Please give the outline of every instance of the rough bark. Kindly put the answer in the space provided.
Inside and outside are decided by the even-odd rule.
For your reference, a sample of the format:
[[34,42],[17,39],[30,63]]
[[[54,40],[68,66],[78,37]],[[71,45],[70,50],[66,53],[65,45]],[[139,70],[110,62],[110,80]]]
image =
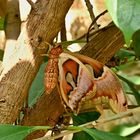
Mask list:
[[20,19],[19,4],[19,0],[8,0],[7,3],[6,19],[6,30],[5,28],[6,37],[7,39],[16,40],[18,38],[20,31],[20,23],[21,25]]
[[9,58],[6,66],[4,67],[0,77],[0,123],[13,123],[16,119],[23,105],[25,99],[26,99],[28,92],[28,90],[42,62],[43,58],[40,57],[41,53],[45,53],[47,49],[42,49],[40,50],[41,47],[45,47],[43,41],[50,42],[52,42],[53,39],[61,28],[62,23],[64,22],[65,16],[73,1],[71,0],[67,1],[63,0],[39,0],[35,5],[37,9],[34,10],[30,13],[28,21],[25,27],[26,28],[23,28],[17,41],[16,48],[12,50],[12,54]]
[[104,64],[111,59],[118,50],[122,47],[123,47],[124,43],[125,43],[124,40],[123,35],[119,29],[114,25],[112,26],[111,26],[100,31],[96,34],[94,36],[92,40],[88,43],[83,48],[80,52],[81,53],[88,56],[101,62]]
[[0,17],[5,17],[6,9],[7,0],[0,0]]
[[[26,112],[23,120],[22,125],[50,125],[52,126],[56,124],[60,115],[62,115],[64,111],[64,109],[61,103],[57,90],[56,89],[49,95],[43,94],[37,102],[35,106],[31,109],[30,109]],[[101,62],[106,63],[116,52],[118,50],[123,46],[124,42],[122,33],[114,26],[104,30],[100,31],[99,33],[95,35],[93,39],[84,47],[83,48],[80,53],[84,54],[96,59],[96,58]],[[41,133],[43,136],[44,132],[40,131],[42,132],[37,132],[32,135],[31,134],[28,138],[30,139],[38,137],[40,137]]]

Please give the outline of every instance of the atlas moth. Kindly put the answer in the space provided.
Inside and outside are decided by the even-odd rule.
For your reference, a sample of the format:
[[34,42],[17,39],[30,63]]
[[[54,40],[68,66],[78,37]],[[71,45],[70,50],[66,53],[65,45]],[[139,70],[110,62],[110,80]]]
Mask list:
[[68,52],[64,52],[60,44],[57,44],[55,47],[50,50],[48,63],[45,70],[44,82],[46,91],[48,94],[51,93],[55,86],[58,85],[58,89],[61,97],[66,107],[70,108],[71,111],[77,114],[82,110],[87,110],[91,108],[94,108],[101,113],[103,112],[103,108],[107,106],[108,107],[115,113],[122,112],[127,110],[127,101],[121,84],[117,76],[106,66],[99,62],[98,61],[86,56],[79,54],[72,53]]

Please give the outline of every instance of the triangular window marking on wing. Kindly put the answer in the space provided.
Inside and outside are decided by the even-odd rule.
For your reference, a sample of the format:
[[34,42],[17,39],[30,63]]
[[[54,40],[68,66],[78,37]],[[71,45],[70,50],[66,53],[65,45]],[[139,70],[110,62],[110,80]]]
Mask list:
[[69,84],[70,82],[70,85],[74,88],[72,89],[76,88],[76,86],[74,82],[74,80],[71,73],[68,72],[66,75],[66,79]]
[[85,64],[86,68],[88,69],[92,76],[93,78],[94,76],[94,72],[92,66],[88,64]]
[[[66,103],[73,111],[78,110],[78,107],[79,103],[82,99],[84,97],[91,91],[89,90],[93,90],[94,84],[94,79],[93,75],[85,65],[74,56],[71,55],[67,53],[61,53],[59,57],[59,69],[61,74],[62,72],[63,74],[63,76],[62,77],[60,73],[60,89],[61,93],[61,94],[63,98],[66,102]],[[65,60],[66,62],[69,59],[73,61],[77,65],[78,69],[77,74],[78,72],[77,81],[76,86],[73,91],[71,91],[69,96],[68,97],[70,98],[66,98],[66,93],[65,93],[66,91],[64,86],[62,85],[67,82],[64,76],[65,74],[64,70],[62,66],[63,66],[64,60],[64,58],[68,58],[66,59]],[[66,82],[61,82],[64,81]],[[63,61],[61,61],[62,59]],[[72,67],[71,68],[72,70]],[[73,77],[72,78],[73,80]]]

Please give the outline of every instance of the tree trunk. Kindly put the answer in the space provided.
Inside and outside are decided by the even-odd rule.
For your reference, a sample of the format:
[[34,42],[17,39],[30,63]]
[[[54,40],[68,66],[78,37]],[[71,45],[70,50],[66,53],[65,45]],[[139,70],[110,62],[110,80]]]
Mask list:
[[[7,65],[3,65],[3,70],[0,77],[0,123],[13,123],[16,119],[20,111],[27,96],[29,88],[43,60],[42,56],[40,55],[45,53],[47,49],[47,47],[44,42],[51,42],[60,30],[65,18],[66,14],[68,11],[70,7],[73,2],[73,0],[66,1],[64,0],[39,0],[35,5],[36,8],[32,10],[29,16],[28,21],[26,25],[22,30],[16,44],[16,48],[13,48],[12,53],[7,60]],[[46,49],[42,48],[46,47]]]

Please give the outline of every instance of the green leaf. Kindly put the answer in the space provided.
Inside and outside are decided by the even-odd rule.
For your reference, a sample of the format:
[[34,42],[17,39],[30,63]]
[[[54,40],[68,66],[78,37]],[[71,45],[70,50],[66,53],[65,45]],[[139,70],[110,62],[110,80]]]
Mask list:
[[140,123],[138,124],[127,124],[119,125],[114,127],[111,132],[118,134],[122,136],[128,136],[132,134],[138,130],[140,130]]
[[133,40],[132,45],[134,48],[134,50],[136,55],[140,60],[140,30],[139,30],[135,32],[132,38]]
[[47,64],[48,63],[43,63],[40,68],[38,73],[34,80],[30,89],[29,94],[28,103],[30,107],[34,105],[38,98],[39,97],[41,96],[44,91],[44,70]]
[[125,90],[125,93],[130,94],[134,95],[133,94],[133,92],[130,87],[126,82],[122,81],[122,85],[124,90]]
[[130,58],[135,56],[135,55],[134,51],[127,50],[123,48],[121,48],[116,54],[115,56],[119,57],[119,59],[123,59],[125,58],[132,59]]
[[74,115],[72,116],[73,120],[73,124],[75,125],[79,125],[83,124],[87,122],[93,121],[98,119],[100,115],[98,112],[87,112],[85,113],[81,113],[76,116]]
[[133,96],[134,95],[136,100],[138,104],[139,106],[140,104],[140,93],[139,92],[135,87],[134,83],[128,80],[127,78],[123,77],[123,75],[118,74],[118,77],[128,85],[133,92]]
[[34,131],[42,129],[46,130],[50,128],[51,127],[45,126],[35,126],[31,127],[27,126],[19,126],[15,125],[17,126],[11,125],[0,125],[0,140],[22,140],[29,134]]
[[140,29],[140,0],[106,0],[106,5],[109,12],[115,24],[120,28],[124,35],[127,46],[128,45],[130,44],[130,39],[131,41],[132,36],[136,31]]
[[136,75],[128,75],[122,72],[123,73],[118,74],[124,77],[126,79],[132,83],[134,84],[132,85],[140,85],[140,76]]
[[[73,124],[77,126],[78,125],[83,124],[87,122],[93,121],[98,119],[100,115],[98,112],[89,112],[85,113],[80,113],[79,115],[75,116],[74,115],[72,116],[73,120]],[[83,140],[87,139],[88,140],[93,140],[93,138],[88,134],[83,131],[81,132],[75,133],[73,136],[73,140],[79,140],[77,139]]]
[[133,60],[135,59],[131,60],[125,64],[120,65],[115,67],[116,69],[122,71],[127,69],[133,66],[130,65],[134,64],[135,61]]
[[90,136],[96,140],[130,140],[130,138],[123,137],[113,133],[101,131],[96,129],[92,129],[83,127],[82,130],[89,134]]
[[94,140],[93,137],[92,137],[87,133],[83,131],[81,132],[75,133],[73,136],[72,140]]
[[93,139],[98,140],[132,140],[130,138],[124,137],[113,133],[101,131],[102,130],[98,130],[94,128],[79,127],[77,126],[72,126],[67,128],[70,130],[81,130],[85,132],[90,135]]

